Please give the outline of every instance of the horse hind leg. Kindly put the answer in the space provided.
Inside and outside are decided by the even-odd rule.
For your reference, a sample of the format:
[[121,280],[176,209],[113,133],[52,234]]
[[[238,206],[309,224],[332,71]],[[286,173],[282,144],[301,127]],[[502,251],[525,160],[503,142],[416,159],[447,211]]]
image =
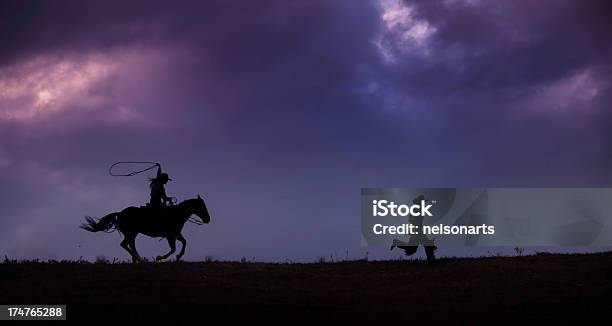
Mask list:
[[134,254],[133,258],[133,262],[142,262],[144,261],[140,255],[138,254],[135,243],[136,237],[135,235],[134,237],[132,237],[130,242],[129,244]]
[[124,238],[120,245],[123,248],[129,253],[132,258],[133,263],[134,262],[138,262],[142,260],[135,248],[135,236],[133,235],[124,234]]
[[183,256],[185,252],[186,246],[186,239],[181,235],[183,234],[179,234],[177,237],[177,239],[181,242],[182,246],[182,247],[179,253],[176,257],[176,261],[180,261]]
[[168,243],[170,248],[170,251],[166,254],[162,256],[158,256],[156,257],[156,261],[159,261],[167,258],[171,255],[176,251],[176,239],[172,238],[167,238]]
[[132,261],[136,263],[136,259],[137,255],[136,256],[130,245],[130,240],[126,237],[124,237],[124,238],[120,244],[120,246],[126,250],[130,255],[132,257]]

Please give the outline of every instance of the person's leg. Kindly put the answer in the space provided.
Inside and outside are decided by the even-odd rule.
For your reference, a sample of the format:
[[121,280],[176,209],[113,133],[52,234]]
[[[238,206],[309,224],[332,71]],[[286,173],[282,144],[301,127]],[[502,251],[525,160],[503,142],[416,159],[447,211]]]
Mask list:
[[411,237],[409,241],[409,242],[402,241],[397,239],[394,239],[392,244],[390,248],[390,250],[392,250],[397,247],[398,248],[404,250],[405,254],[408,256],[410,256],[417,252],[418,246],[418,242],[414,242],[417,240],[416,239],[415,237]]
[[424,246],[426,255],[427,256],[427,260],[430,265],[433,265],[437,263],[437,261],[435,255],[435,251],[436,247],[432,245],[428,246]]

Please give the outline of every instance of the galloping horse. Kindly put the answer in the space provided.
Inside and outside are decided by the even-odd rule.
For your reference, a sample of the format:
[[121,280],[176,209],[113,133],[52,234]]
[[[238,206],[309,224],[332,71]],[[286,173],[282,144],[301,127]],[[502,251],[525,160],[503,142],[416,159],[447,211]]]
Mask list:
[[91,232],[100,232],[98,231],[111,232],[117,230],[125,237],[120,244],[132,257],[133,262],[143,261],[136,249],[135,242],[136,237],[139,233],[152,237],[161,237],[166,238],[170,247],[170,252],[162,256],[157,256],[156,261],[166,259],[176,251],[176,239],[182,243],[182,249],[176,257],[177,261],[181,259],[185,252],[186,240],[181,233],[183,226],[193,213],[199,217],[203,223],[210,223],[210,217],[206,206],[202,198],[198,194],[198,197],[186,200],[176,205],[167,207],[154,209],[150,207],[129,207],[124,209],[120,212],[111,213],[98,220],[88,216],[86,218],[86,223],[81,225],[81,228]]

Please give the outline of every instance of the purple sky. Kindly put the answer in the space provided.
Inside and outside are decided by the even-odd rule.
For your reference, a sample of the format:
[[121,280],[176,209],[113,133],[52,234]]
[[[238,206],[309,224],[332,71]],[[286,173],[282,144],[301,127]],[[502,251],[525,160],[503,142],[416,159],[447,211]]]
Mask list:
[[[108,166],[118,160],[159,160],[174,180],[166,187],[169,194],[185,199],[202,193],[212,215],[212,224],[201,227],[188,224],[184,233],[189,242],[186,259],[193,260],[211,256],[222,259],[313,260],[320,256],[358,257],[369,251],[380,257],[396,257],[400,254],[360,247],[359,188],[391,186],[609,186],[612,182],[612,59],[612,3],[608,1],[497,1],[459,0],[437,1],[263,1],[134,2],[118,1],[2,1],[0,9],[0,255],[30,258],[93,258],[97,255],[126,258],[116,234],[91,234],[77,228],[85,215],[99,216],[148,201],[147,174],[123,179],[107,175]],[[167,251],[166,243],[140,236],[137,246],[146,257]]]

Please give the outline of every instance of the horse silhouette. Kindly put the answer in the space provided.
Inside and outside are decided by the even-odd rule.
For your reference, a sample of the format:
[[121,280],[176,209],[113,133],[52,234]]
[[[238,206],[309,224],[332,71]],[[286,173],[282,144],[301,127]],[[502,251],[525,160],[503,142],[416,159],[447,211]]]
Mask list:
[[92,232],[98,232],[102,231],[107,233],[118,231],[124,236],[123,240],[120,244],[131,256],[133,262],[138,262],[143,260],[136,250],[135,241],[137,234],[143,234],[152,237],[161,237],[166,238],[170,247],[170,251],[164,255],[155,257],[157,261],[165,259],[172,255],[176,250],[176,239],[182,243],[182,249],[176,257],[177,261],[181,259],[185,252],[186,244],[186,239],[182,236],[181,232],[184,225],[191,216],[195,214],[201,219],[203,223],[210,223],[210,217],[206,206],[203,199],[199,196],[196,198],[188,199],[176,205],[160,208],[154,208],[149,206],[135,207],[128,207],[119,212],[110,213],[98,220],[88,216],[86,218],[86,222],[80,226],[83,229]]

